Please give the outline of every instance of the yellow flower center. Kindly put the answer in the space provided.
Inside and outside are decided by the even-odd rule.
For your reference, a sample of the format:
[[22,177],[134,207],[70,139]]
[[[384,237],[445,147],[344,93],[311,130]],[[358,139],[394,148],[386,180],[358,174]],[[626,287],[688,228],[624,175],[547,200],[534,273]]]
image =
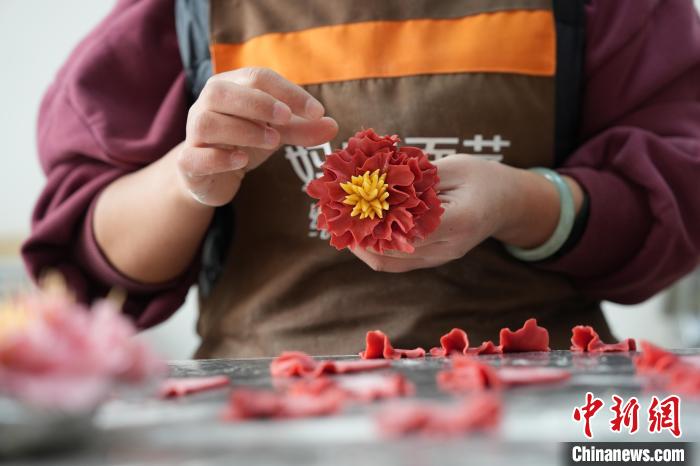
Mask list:
[[341,188],[348,194],[343,202],[344,204],[354,206],[350,216],[354,217],[359,215],[361,219],[368,218],[373,219],[376,217],[383,218],[383,210],[389,210],[389,204],[387,201],[389,194],[387,191],[388,186],[385,181],[386,177],[386,173],[379,175],[379,168],[373,172],[368,171],[360,176],[352,176],[351,181],[344,183],[340,183]]

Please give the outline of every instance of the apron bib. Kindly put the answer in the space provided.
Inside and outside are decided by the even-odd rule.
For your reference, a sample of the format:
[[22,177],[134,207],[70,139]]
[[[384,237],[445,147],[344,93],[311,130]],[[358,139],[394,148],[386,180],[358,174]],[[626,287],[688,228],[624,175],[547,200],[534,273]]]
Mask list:
[[555,165],[555,83],[557,55],[557,34],[550,0],[468,0],[456,1],[412,0],[297,0],[291,3],[274,0],[210,0],[211,58],[215,73],[248,66],[268,67],[297,83],[321,101],[341,129],[335,139],[322,147],[284,146],[265,163],[247,175],[227,215],[235,215],[233,234],[220,275],[209,293],[201,296],[198,331],[203,341],[196,357],[239,357],[272,356],[283,350],[300,350],[315,354],[350,354],[361,350],[366,330],[382,328],[399,347],[434,346],[441,335],[456,326],[466,329],[474,343],[496,338],[502,326],[519,327],[526,318],[533,317],[550,330],[552,348],[569,348],[570,328],[577,324],[591,324],[608,334],[598,303],[582,298],[564,276],[540,270],[511,258],[497,241],[488,240],[460,259],[436,268],[396,274],[374,272],[348,251],[335,251],[324,232],[317,229],[314,202],[304,191],[307,183],[319,175],[324,156],[359,130],[372,127],[380,134],[399,134],[403,144],[421,147],[435,160],[452,153],[465,153],[518,167]]

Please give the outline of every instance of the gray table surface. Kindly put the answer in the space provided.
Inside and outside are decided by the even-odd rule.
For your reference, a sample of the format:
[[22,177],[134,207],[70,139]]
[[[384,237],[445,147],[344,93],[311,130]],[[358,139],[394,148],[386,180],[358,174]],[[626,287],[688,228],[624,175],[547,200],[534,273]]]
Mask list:
[[[129,394],[105,403],[95,418],[96,430],[79,450],[12,462],[18,465],[208,465],[357,465],[380,464],[384,466],[438,464],[442,466],[467,464],[528,465],[560,464],[562,441],[584,441],[583,426],[572,420],[573,407],[582,405],[588,390],[607,403],[592,422],[595,441],[674,441],[670,433],[648,434],[646,427],[646,412],[652,392],[645,388],[645,381],[635,375],[630,356],[625,353],[599,355],[573,354],[567,351],[554,351],[550,353],[529,353],[482,357],[497,366],[557,367],[569,369],[574,376],[565,383],[508,389],[503,395],[504,420],[496,432],[444,440],[413,437],[388,441],[377,433],[373,415],[382,403],[350,407],[337,416],[313,419],[227,423],[218,420],[228,394],[226,389],[198,394],[175,400],[160,400],[141,394]],[[179,377],[227,374],[235,386],[270,388],[269,359],[227,360],[171,361],[171,375]],[[435,386],[435,376],[445,363],[444,359],[394,361],[392,369],[403,373],[415,383],[419,398],[452,401]],[[608,427],[612,393],[627,398],[633,395],[640,399],[640,430],[635,435],[612,433]],[[700,439],[700,400],[683,397],[681,411],[682,441],[694,442]],[[700,354],[700,350],[685,350],[689,354]]]

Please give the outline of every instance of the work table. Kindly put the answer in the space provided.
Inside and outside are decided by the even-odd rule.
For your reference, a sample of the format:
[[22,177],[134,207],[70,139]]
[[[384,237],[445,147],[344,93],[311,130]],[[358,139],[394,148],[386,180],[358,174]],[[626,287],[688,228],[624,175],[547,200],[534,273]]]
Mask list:
[[[229,465],[360,465],[379,464],[383,466],[437,464],[442,466],[466,464],[523,465],[560,464],[561,441],[585,441],[582,424],[572,420],[573,408],[584,405],[586,392],[591,392],[606,404],[591,421],[595,441],[675,441],[669,432],[654,434],[647,433],[647,409],[652,392],[646,391],[644,379],[637,377],[629,353],[589,354],[554,351],[548,353],[529,353],[481,356],[495,366],[554,367],[570,370],[573,375],[567,382],[510,388],[503,393],[504,415],[499,431],[447,439],[408,437],[398,440],[386,440],[377,433],[374,417],[382,402],[366,405],[353,405],[336,416],[311,419],[230,423],[221,421],[219,416],[227,400],[227,390],[216,390],[173,400],[160,400],[137,393],[127,394],[106,403],[95,416],[97,431],[83,449],[50,458],[37,458],[16,464],[38,465],[42,464],[79,466],[97,464],[114,466],[127,464],[166,465],[222,464]],[[225,374],[230,377],[233,387],[270,388],[269,359],[219,359],[170,362],[171,377],[189,377]],[[450,399],[436,388],[435,375],[445,364],[443,357],[395,361],[391,370],[400,371],[416,385],[416,397],[427,399]],[[640,398],[640,429],[636,434],[614,433],[609,429],[613,393],[627,400],[631,395]],[[691,442],[700,440],[700,398],[682,397],[681,413],[682,441]],[[700,350],[684,350],[688,354],[700,354]]]

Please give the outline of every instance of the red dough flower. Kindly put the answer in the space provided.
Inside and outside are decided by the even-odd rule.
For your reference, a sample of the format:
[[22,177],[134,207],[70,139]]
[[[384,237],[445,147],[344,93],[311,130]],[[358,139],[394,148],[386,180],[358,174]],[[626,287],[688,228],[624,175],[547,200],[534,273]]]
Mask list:
[[399,136],[379,136],[371,128],[358,133],[348,141],[347,148],[336,151],[328,156],[322,167],[324,175],[308,184],[307,193],[319,201],[318,228],[327,230],[331,236],[330,243],[339,250],[348,247],[372,248],[380,253],[386,250],[396,250],[409,253],[414,252],[413,241],[424,238],[438,227],[443,209],[437,195],[436,186],[439,180],[437,169],[428,159],[424,152],[414,147],[398,147]]
[[10,396],[32,406],[69,411],[91,410],[108,397],[114,387],[123,384],[137,384],[162,375],[166,369],[165,363],[141,340],[135,339],[136,329],[113,302],[105,301],[96,302],[90,308],[75,302],[65,291],[53,290],[24,295],[0,304],[0,396]]

